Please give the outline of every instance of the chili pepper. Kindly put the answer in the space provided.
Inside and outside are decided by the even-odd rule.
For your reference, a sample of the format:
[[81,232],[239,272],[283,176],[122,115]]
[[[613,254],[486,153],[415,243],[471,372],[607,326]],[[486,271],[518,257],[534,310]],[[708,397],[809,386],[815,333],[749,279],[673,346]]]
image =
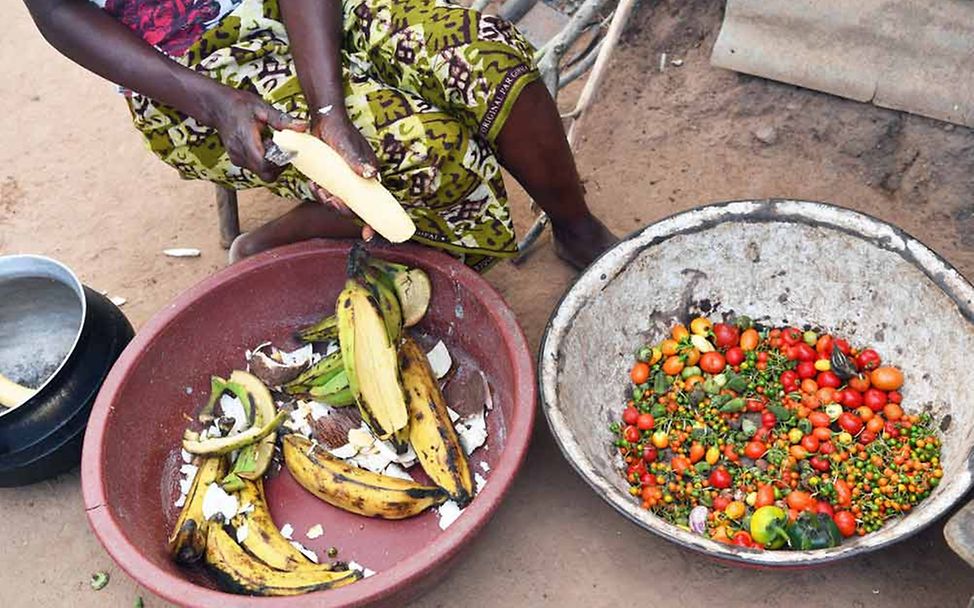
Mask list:
[[725,413],[738,413],[744,410],[746,406],[746,402],[744,398],[739,397],[732,399],[720,407],[718,411]]

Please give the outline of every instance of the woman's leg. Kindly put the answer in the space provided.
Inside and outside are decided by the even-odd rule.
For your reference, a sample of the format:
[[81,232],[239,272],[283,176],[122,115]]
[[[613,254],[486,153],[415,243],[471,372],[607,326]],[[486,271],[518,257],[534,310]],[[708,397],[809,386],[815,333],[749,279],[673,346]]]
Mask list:
[[283,215],[249,232],[243,234],[234,240],[229,253],[231,263],[269,249],[313,238],[357,238],[361,233],[361,229],[354,222],[339,214],[332,208],[317,202],[302,202]]

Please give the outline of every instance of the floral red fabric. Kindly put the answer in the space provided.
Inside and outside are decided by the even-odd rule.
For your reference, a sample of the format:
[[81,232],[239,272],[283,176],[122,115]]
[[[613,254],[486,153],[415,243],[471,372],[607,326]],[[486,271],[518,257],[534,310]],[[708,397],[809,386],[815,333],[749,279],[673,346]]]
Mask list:
[[[240,0],[126,0],[104,0],[103,9],[146,41],[171,56],[181,55],[224,15]],[[103,3],[95,0],[99,4]]]

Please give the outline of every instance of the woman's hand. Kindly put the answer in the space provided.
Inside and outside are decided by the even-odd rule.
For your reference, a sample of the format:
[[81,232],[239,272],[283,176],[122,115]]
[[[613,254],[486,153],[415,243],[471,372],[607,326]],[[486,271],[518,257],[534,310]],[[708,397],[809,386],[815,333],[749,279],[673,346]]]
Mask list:
[[262,140],[269,127],[277,130],[288,129],[304,132],[307,128],[307,124],[297,120],[271,106],[256,94],[227,87],[222,87],[215,100],[207,105],[208,114],[207,122],[216,129],[232,163],[253,172],[266,182],[274,182],[285,168],[274,164],[264,158],[265,149]]

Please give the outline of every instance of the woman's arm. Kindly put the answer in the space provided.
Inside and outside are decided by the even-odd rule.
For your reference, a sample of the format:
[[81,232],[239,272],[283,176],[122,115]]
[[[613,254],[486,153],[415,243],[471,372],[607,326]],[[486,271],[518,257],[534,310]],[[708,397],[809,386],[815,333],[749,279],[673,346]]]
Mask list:
[[[374,151],[349,118],[346,111],[341,60],[341,45],[343,36],[341,0],[280,0],[280,6],[298,76],[310,109],[312,132],[335,149],[357,172],[365,177],[377,175],[378,163]],[[331,105],[331,110],[323,115],[317,111]]]
[[275,180],[282,169],[265,160],[261,134],[265,127],[304,129],[303,125],[274,108],[253,93],[235,90],[175,62],[151,46],[88,0],[25,0],[35,24],[48,42],[68,58],[89,70],[115,83],[173,107],[216,129],[233,163],[251,170],[267,181]]

